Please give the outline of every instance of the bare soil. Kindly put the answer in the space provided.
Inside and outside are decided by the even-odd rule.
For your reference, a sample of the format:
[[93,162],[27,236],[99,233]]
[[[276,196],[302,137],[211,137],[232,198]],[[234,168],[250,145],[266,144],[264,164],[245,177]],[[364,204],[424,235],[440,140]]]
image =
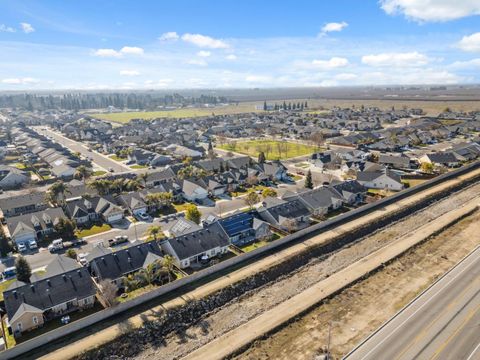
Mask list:
[[[261,288],[246,294],[203,318],[199,322],[182,333],[169,336],[165,339],[163,348],[148,348],[136,358],[143,359],[176,359],[182,357],[226,332],[242,324],[306,289],[335,272],[340,270],[400,237],[413,231],[422,225],[454,209],[478,195],[480,189],[480,185],[476,185],[442,200],[419,212],[392,225],[366,237],[360,241],[328,257],[314,259],[308,264],[300,268],[295,272]],[[250,359],[265,358],[273,359],[283,356],[291,358],[291,353],[297,355],[295,339],[301,336],[294,331],[290,334],[292,348],[283,354],[282,350],[288,348],[282,344],[282,340],[278,342],[278,349],[268,350],[276,344],[277,335],[246,352],[245,356]],[[310,328],[305,325],[307,339],[310,335],[315,345],[310,344],[310,349],[301,350],[309,359],[321,344],[323,331],[316,330],[317,324]],[[403,300],[408,301],[410,292],[414,295],[424,284],[423,278],[419,279],[413,278],[408,281],[409,286],[403,296],[395,301],[394,308],[399,309]],[[361,329],[361,326],[355,326],[350,335],[361,337],[356,329]],[[349,314],[350,310],[348,306],[339,314]],[[374,311],[378,312],[377,305],[374,301],[371,305]],[[366,315],[363,321],[371,321],[372,315]],[[304,346],[300,342],[299,349]],[[282,336],[282,330],[278,336]]]

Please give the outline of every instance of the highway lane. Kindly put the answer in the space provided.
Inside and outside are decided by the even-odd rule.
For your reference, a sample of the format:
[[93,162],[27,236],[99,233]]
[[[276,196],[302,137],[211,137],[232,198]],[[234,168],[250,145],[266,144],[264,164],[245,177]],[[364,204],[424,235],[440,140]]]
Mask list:
[[478,248],[462,262],[408,306],[402,310],[394,317],[362,344],[344,358],[346,360],[375,360],[380,359],[399,360],[422,359],[437,360],[480,360],[480,248]]
[[109,171],[110,168],[114,170],[115,173],[132,172],[132,169],[125,165],[114,160],[109,158],[106,156],[95,151],[89,151],[87,146],[80,142],[72,140],[53,130],[49,128],[42,126],[36,126],[38,127],[33,127],[35,131],[43,135],[48,136],[52,138],[59,143],[64,146],[68,148],[73,152],[78,152],[84,156],[92,158],[92,161],[98,166],[102,168],[106,171]]

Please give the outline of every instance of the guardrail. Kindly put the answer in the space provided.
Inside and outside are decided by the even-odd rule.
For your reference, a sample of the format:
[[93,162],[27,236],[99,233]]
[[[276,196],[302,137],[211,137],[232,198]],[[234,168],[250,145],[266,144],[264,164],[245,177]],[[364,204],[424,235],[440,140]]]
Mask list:
[[371,212],[418,193],[432,186],[440,184],[451,179],[465,174],[480,167],[480,160],[448,173],[439,176],[431,180],[378,201],[350,211],[277,240],[252,251],[227,260],[186,277],[175,281],[129,301],[101,311],[24,342],[12,348],[0,353],[0,359],[11,359],[19,357],[53,342],[74,334],[95,324],[112,318],[169,293],[184,288],[210,276],[228,269],[264,256],[283,248],[327,230],[358,218]]

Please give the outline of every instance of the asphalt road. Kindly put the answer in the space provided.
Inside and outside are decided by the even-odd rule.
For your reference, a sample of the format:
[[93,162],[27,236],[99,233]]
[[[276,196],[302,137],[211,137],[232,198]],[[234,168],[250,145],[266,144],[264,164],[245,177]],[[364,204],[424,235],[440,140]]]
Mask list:
[[348,360],[375,360],[380,359],[403,360],[411,359],[448,360],[480,360],[480,248],[478,248],[449,273],[393,318],[356,349],[343,359]]
[[132,169],[127,166],[107,157],[107,156],[94,151],[89,151],[87,146],[80,142],[72,140],[66,137],[61,134],[43,126],[37,126],[39,127],[34,127],[35,131],[43,135],[50,137],[62,145],[68,148],[73,152],[78,152],[84,156],[92,158],[92,160],[98,167],[103,168],[106,172],[111,168],[115,173],[132,172]]

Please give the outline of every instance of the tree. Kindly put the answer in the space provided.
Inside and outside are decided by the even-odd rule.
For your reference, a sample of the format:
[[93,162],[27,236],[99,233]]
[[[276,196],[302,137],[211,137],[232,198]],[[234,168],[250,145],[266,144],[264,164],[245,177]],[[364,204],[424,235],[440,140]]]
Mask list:
[[71,193],[70,191],[63,181],[59,180],[50,186],[47,191],[46,198],[47,201],[52,203],[56,205],[63,204],[65,203],[66,194]]
[[265,154],[263,151],[260,151],[258,157],[258,163],[260,164],[265,163],[266,159]]
[[31,274],[32,274],[30,266],[26,259],[22,256],[18,256],[15,261],[15,265],[17,280],[20,281],[28,283],[30,280]]
[[148,194],[145,198],[146,201],[148,205],[152,205],[158,208],[159,207],[163,207],[170,206],[173,200],[173,196],[172,193],[168,192],[160,192],[158,193],[154,193]]
[[258,177],[254,175],[249,175],[251,176],[248,176],[246,180],[246,184],[250,185],[248,186],[253,186],[257,184],[258,182]]
[[305,188],[312,189],[313,189],[313,185],[312,174],[310,170],[308,170],[305,180]]
[[174,260],[172,256],[167,254],[167,255],[164,256],[162,264],[163,267],[168,274],[169,282],[171,281],[171,274],[173,270],[174,266]]
[[426,162],[422,162],[420,167],[421,171],[425,172],[426,173],[433,173],[434,167],[435,166],[431,163]]
[[116,305],[118,302],[117,298],[118,288],[111,280],[107,279],[103,280],[99,283],[99,290],[100,288],[99,294],[104,300],[107,306],[111,307]]
[[63,238],[73,238],[75,233],[76,225],[74,221],[66,218],[61,217],[58,221],[54,226],[55,231]]
[[198,209],[194,204],[191,204],[186,207],[186,213],[185,218],[198,224],[200,223],[201,215],[200,211]]
[[77,254],[75,250],[71,248],[66,251],[65,255],[70,258],[75,259],[77,258]]
[[322,132],[318,131],[318,132],[313,133],[310,138],[311,142],[317,147],[317,152],[324,144],[324,137]]
[[0,226],[0,255],[3,257],[7,256],[7,255],[12,249],[12,248],[3,230],[3,227]]
[[149,176],[148,172],[142,172],[144,173],[140,173],[137,177],[137,179],[139,182],[143,182],[144,187],[148,186],[147,185],[147,181]]
[[297,230],[298,224],[297,220],[292,218],[293,219],[288,219],[284,221],[283,225],[286,229],[288,232],[292,233]]
[[208,147],[208,154],[207,152],[208,158],[212,160],[216,158],[216,153],[214,151],[213,146],[211,141],[210,140]]
[[264,199],[268,197],[275,197],[277,196],[277,192],[274,189],[270,188],[265,188],[262,192],[262,196]]
[[260,199],[258,195],[255,191],[249,191],[245,197],[243,199],[247,206],[249,206],[250,209],[252,209],[254,205],[260,201]]
[[78,167],[75,172],[75,178],[82,179],[84,183],[85,183],[88,178],[92,175],[92,170],[83,165],[82,165]]
[[264,111],[267,111],[267,105],[266,101],[264,101],[263,108]]
[[152,225],[146,230],[145,235],[149,237],[153,237],[153,238],[156,242],[158,234],[162,234],[162,230],[161,226],[157,225]]

